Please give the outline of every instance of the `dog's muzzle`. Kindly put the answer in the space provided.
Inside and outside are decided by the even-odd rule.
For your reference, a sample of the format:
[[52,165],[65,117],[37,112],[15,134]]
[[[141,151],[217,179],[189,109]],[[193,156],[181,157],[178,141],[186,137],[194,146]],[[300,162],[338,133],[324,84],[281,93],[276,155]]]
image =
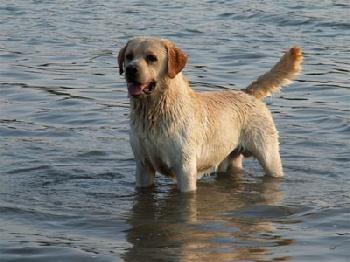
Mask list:
[[154,89],[156,85],[156,82],[151,81],[153,82],[140,83],[139,78],[139,70],[137,65],[128,65],[126,68],[126,76],[128,92],[129,97],[134,96],[138,96],[142,94],[144,94],[149,95]]

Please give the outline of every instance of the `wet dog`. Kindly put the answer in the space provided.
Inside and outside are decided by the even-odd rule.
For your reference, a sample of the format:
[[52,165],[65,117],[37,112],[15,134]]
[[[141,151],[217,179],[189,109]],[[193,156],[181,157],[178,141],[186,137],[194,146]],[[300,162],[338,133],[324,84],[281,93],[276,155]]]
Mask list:
[[239,91],[197,92],[190,88],[188,81],[184,78],[182,71],[187,61],[187,55],[173,43],[168,40],[150,37],[138,37],[129,41],[119,52],[118,59],[120,74],[125,73],[126,82],[131,105],[130,122],[130,140],[136,163],[136,187],[150,187],[154,182],[155,171],[168,176],[176,177],[178,187],[181,192],[195,191],[197,177],[207,170],[214,168],[221,173],[227,170],[242,168],[242,157],[252,156],[258,159],[266,174],[273,177],[282,177],[283,173],[279,150],[278,132],[275,127],[272,116],[266,106],[260,99],[280,89],[282,85],[290,83],[298,74],[301,68],[302,56],[300,48],[294,47],[288,50],[274,67],[244,89]]

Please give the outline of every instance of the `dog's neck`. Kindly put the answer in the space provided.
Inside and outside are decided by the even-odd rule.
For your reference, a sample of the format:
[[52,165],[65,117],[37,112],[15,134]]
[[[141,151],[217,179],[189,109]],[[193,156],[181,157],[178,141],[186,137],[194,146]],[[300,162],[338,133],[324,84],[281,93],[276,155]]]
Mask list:
[[162,81],[160,82],[159,91],[163,93],[160,95],[175,96],[177,97],[182,96],[187,96],[194,91],[189,87],[189,83],[187,79],[183,76],[182,71],[175,76],[175,78],[166,78]]

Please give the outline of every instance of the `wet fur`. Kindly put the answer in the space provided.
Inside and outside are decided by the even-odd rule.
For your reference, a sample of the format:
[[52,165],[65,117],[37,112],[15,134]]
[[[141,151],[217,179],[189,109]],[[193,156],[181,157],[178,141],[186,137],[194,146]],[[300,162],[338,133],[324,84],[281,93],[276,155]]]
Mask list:
[[[200,174],[209,169],[215,167],[221,172],[232,169],[241,169],[243,156],[254,156],[259,160],[267,175],[275,177],[283,176],[282,167],[279,152],[278,133],[275,127],[271,114],[264,103],[256,98],[261,98],[279,89],[281,85],[288,83],[295,77],[300,70],[300,65],[302,58],[300,48],[292,48],[284,55],[274,68],[242,91],[196,92],[189,87],[189,83],[183,76],[181,72],[187,61],[187,56],[170,41],[156,38],[134,38],[119,52],[118,61],[123,74],[123,69],[128,63],[137,62],[140,68],[142,79],[157,80],[156,89],[149,95],[141,95],[137,97],[131,97],[130,130],[130,139],[136,162],[136,187],[151,186],[154,182],[154,175],[156,171],[166,175],[176,177],[179,190],[183,192],[196,191],[196,179]],[[155,65],[148,65],[142,61],[143,53],[150,50],[158,55],[161,61]],[[131,50],[136,53],[138,60],[125,62],[125,52]]]

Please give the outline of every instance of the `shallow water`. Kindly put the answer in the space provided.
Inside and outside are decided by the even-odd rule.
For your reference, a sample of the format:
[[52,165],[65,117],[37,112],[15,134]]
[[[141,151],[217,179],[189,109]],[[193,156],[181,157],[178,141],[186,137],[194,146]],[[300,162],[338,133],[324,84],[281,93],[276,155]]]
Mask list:
[[[258,261],[348,261],[350,242],[350,181],[349,172],[350,150],[350,73],[350,6],[348,1],[210,1],[127,1],[22,1],[2,1],[0,11],[0,261]],[[295,83],[266,101],[274,115],[281,139],[281,150],[286,176],[282,181],[265,179],[256,160],[245,161],[245,174],[241,177],[208,176],[199,181],[197,194],[190,196],[178,194],[174,181],[158,176],[155,190],[140,192],[134,190],[134,162],[128,139],[128,101],[124,79],[117,74],[116,55],[127,39],[136,35],[157,35],[174,40],[190,57],[185,72],[195,90],[237,89],[244,87],[276,62],[284,49],[295,44],[303,47],[305,57],[303,73]]]

